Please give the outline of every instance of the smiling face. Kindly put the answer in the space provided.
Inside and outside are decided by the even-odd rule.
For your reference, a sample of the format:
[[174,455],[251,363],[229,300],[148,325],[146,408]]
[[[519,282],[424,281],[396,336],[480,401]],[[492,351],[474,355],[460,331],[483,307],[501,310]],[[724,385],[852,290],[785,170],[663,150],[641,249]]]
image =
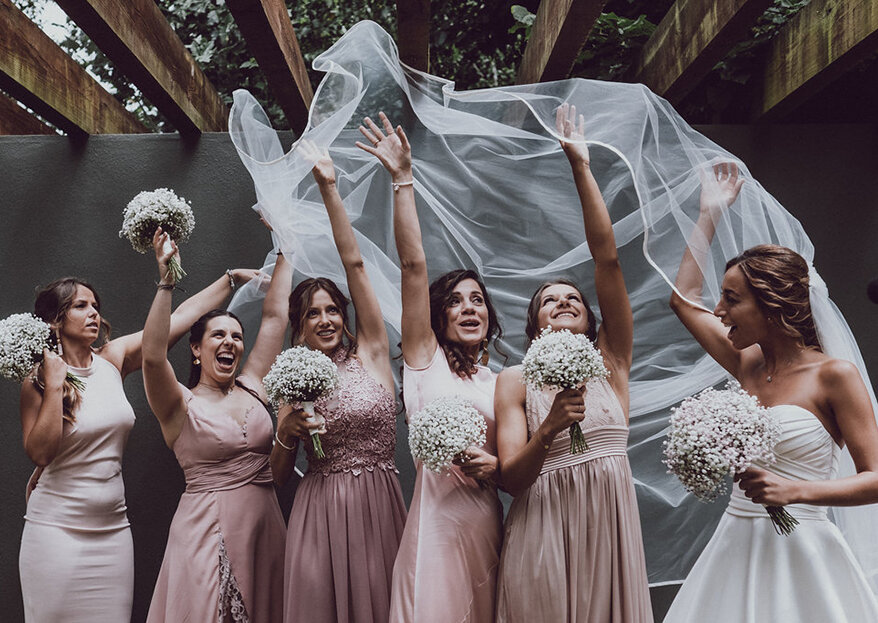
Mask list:
[[215,316],[206,322],[204,334],[200,341],[190,345],[194,356],[201,360],[201,379],[208,378],[215,384],[220,385],[226,385],[233,381],[243,356],[244,348],[243,331],[239,321],[229,316]]
[[101,320],[98,303],[93,291],[89,288],[78,283],[70,306],[60,323],[58,328],[62,338],[79,341],[89,344],[93,343],[98,337],[101,325]]
[[714,313],[729,330],[728,337],[734,347],[740,350],[757,343],[763,339],[769,329],[769,323],[764,311],[760,305],[741,268],[736,265],[728,269],[723,277],[721,298],[715,309]]
[[344,320],[342,311],[327,291],[323,289],[314,290],[309,306],[305,311],[302,320],[302,326],[299,338],[309,347],[329,355],[341,344],[344,333]]
[[545,287],[539,295],[539,305],[537,315],[537,320],[539,331],[551,325],[553,330],[567,329],[574,333],[587,333],[589,328],[589,320],[587,310],[581,294],[578,289],[567,284],[557,283]]
[[445,309],[445,326],[443,334],[445,340],[467,346],[478,346],[488,336],[489,314],[484,294],[477,281],[468,277],[456,284],[448,298]]

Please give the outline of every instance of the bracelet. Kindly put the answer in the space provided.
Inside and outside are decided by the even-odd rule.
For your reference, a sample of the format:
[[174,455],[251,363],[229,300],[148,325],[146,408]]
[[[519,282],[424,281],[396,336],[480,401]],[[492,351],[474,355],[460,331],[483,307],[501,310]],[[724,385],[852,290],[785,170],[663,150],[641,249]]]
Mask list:
[[402,182],[394,182],[392,183],[392,187],[394,192],[398,192],[401,186],[412,186],[414,181],[413,179],[408,181]]
[[156,282],[157,289],[160,290],[173,290],[177,287],[175,283],[168,284],[160,282]]
[[277,432],[276,431],[274,437],[277,444],[281,446],[284,450],[289,451],[287,452],[295,451],[295,446],[291,447],[286,445],[280,440]]
[[228,277],[230,286],[232,291],[235,291],[237,286],[236,285],[231,269],[228,269],[225,271]]

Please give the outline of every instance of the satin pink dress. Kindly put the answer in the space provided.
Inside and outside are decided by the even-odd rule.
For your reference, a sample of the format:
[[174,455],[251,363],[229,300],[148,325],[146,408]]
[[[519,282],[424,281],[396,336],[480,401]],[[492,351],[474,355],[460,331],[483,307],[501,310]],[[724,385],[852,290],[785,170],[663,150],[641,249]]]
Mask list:
[[325,458],[316,458],[311,441],[303,443],[308,456],[309,469],[297,488],[288,526],[285,568],[285,623],[386,623],[388,619],[391,575],[405,521],[406,512],[394,462],[396,431],[396,409],[393,395],[366,371],[359,360],[342,347],[333,355],[340,377],[339,386],[330,396],[315,401],[315,409],[326,419],[326,432],[320,436]]
[[[448,475],[437,474],[418,464],[414,494],[398,555],[394,566],[390,621],[397,623],[490,623],[494,621],[496,578],[502,534],[502,508],[495,487],[482,487],[454,466]],[[452,372],[442,349],[438,348],[428,367],[418,370],[406,365],[403,374],[403,387],[406,410],[413,413],[441,396],[458,395],[470,401],[485,418],[488,428],[485,450],[495,455],[496,432],[493,411],[493,400],[496,374],[481,366],[472,378],[464,379]]]
[[265,407],[254,398],[241,424],[225,414],[211,413],[207,405],[183,386],[188,409],[187,419],[173,449],[186,478],[186,486],[171,524],[166,550],[147,618],[148,623],[192,623],[227,622],[267,623],[281,621],[283,600],[283,558],[285,526],[272,483],[269,461],[273,435],[272,421]]
[[[589,449],[583,453],[571,454],[569,434],[566,430],[554,439],[537,480],[513,501],[506,521],[498,591],[498,623],[529,623],[536,621],[559,623],[649,623],[653,621],[637,503],[627,452],[628,428],[623,410],[612,388],[604,378],[587,383],[585,419],[580,423]],[[526,415],[529,434],[533,434],[550,411],[556,391],[535,391],[527,388]]]

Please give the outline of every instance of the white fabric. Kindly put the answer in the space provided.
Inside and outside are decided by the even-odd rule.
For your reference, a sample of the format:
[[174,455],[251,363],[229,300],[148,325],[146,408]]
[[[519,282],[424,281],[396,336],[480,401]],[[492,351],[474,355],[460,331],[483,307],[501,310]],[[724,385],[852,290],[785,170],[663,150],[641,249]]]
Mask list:
[[[574,80],[457,93],[452,83],[401,65],[392,38],[373,22],[361,22],[313,62],[316,69],[328,72],[316,93],[304,137],[328,147],[337,169],[338,184],[391,332],[398,334],[400,316],[399,267],[392,234],[392,181],[377,159],[353,146],[362,137],[356,129],[365,114],[376,118],[380,109],[405,129],[413,147],[415,192],[431,278],[453,268],[473,267],[483,276],[506,334],[503,344],[512,364],[521,360],[526,302],[541,281],[561,276],[574,279],[594,303],[593,273],[574,182],[553,130],[556,107],[567,100],[584,115],[592,167],[610,213],[634,313],[634,361],[631,373],[631,430],[629,448],[643,522],[650,581],[678,581],[684,578],[716,526],[722,507],[702,505],[689,496],[660,463],[669,407],[699,390],[723,381],[725,373],[697,344],[668,309],[670,287],[698,214],[699,170],[714,162],[735,160],[733,156],[688,126],[667,103],[640,85]],[[273,226],[285,253],[296,252],[296,269],[304,274],[328,276],[344,287],[344,273],[332,241],[328,220],[308,164],[292,149],[285,153],[259,104],[246,91],[236,91],[230,119],[230,134],[255,183],[259,207]],[[747,181],[739,198],[723,217],[702,269],[705,276],[704,301],[717,301],[725,260],[756,243],[775,242],[793,248],[811,262],[815,251],[799,223],[750,176],[745,165],[737,163]],[[867,543],[878,545],[878,520],[868,523]],[[839,313],[832,310],[832,322],[847,329]],[[502,365],[503,359],[492,355],[492,366]]]

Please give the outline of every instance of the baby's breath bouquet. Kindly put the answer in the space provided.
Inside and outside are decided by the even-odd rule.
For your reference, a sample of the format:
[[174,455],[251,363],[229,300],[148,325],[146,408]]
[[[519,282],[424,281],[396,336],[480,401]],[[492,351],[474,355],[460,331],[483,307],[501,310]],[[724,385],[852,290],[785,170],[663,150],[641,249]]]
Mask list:
[[[679,407],[673,408],[670,420],[670,430],[663,446],[668,472],[676,475],[685,488],[702,501],[711,502],[728,491],[727,476],[744,471],[756,460],[768,465],[775,461],[774,448],[781,435],[780,426],[760,404],[756,398],[745,391],[736,383],[730,383],[725,390],[706,389],[695,396],[686,398]],[[768,506],[766,509],[778,533],[789,535],[798,523],[782,506]]]
[[321,352],[304,346],[298,346],[286,350],[278,356],[263,380],[265,389],[271,402],[277,406],[283,403],[288,404],[300,402],[304,411],[308,413],[310,418],[319,424],[320,428],[311,434],[315,455],[319,458],[325,458],[319,435],[325,432],[325,420],[322,414],[315,413],[313,401],[330,393],[338,385],[338,371],[331,359]]
[[[0,376],[21,383],[27,378],[36,365],[43,360],[43,348],[50,348],[51,327],[42,320],[29,313],[12,314],[0,322]],[[78,377],[68,372],[65,380],[81,393],[85,388],[83,381]]]
[[412,454],[430,470],[437,473],[447,472],[455,457],[471,446],[483,446],[486,441],[487,426],[484,417],[466,400],[458,396],[447,396],[432,401],[409,418],[409,443]]
[[[159,188],[153,191],[142,191],[129,202],[123,213],[123,223],[119,235],[128,239],[134,249],[140,253],[147,253],[153,249],[152,238],[159,225],[168,236],[162,250],[168,254],[172,248],[170,244],[171,239],[177,242],[185,241],[191,235],[195,224],[192,209],[189,203],[167,188]],[[175,256],[169,262],[169,270],[176,283],[186,274]]]
[[[522,372],[525,383],[535,390],[544,388],[557,389],[570,389],[582,387],[588,380],[595,378],[606,378],[609,374],[600,352],[584,334],[574,334],[566,329],[554,331],[548,326],[530,345],[522,361]],[[575,421],[570,427],[571,453],[581,453],[588,449],[586,442],[579,423]]]

